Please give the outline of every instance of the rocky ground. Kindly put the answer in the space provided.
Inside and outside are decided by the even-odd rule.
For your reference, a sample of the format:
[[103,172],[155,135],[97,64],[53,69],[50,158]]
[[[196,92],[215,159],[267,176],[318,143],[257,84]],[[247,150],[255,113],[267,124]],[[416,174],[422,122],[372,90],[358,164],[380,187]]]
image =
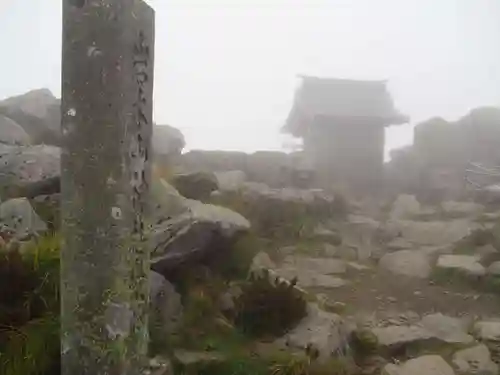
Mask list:
[[[189,347],[159,348],[163,359],[152,359],[151,372],[165,374],[170,371],[169,363],[180,363],[184,366],[223,360],[229,353],[221,349],[233,345],[233,330],[230,321],[245,282],[248,264],[252,275],[259,274],[289,286],[307,302],[304,316],[278,338],[245,342],[244,350],[262,355],[277,349],[289,352],[318,350],[318,360],[331,365],[318,374],[452,375],[465,374],[499,375],[500,356],[500,208],[488,207],[471,202],[445,201],[425,208],[412,195],[401,195],[387,207],[375,202],[356,204],[337,194],[316,189],[276,188],[250,181],[242,170],[217,173],[185,173],[170,178],[177,189],[164,180],[155,177],[152,190],[154,209],[150,217],[152,228],[148,238],[152,253],[151,300],[151,335],[165,339],[186,334],[200,322],[208,321],[232,332],[223,336],[191,340]],[[52,117],[59,102],[44,92],[35,93],[0,104],[0,248],[9,250],[47,231],[58,230],[60,150],[56,145],[48,146],[38,143],[57,138],[58,128],[50,125],[58,121]],[[48,100],[47,111],[28,112],[25,103],[38,94]],[[259,314],[259,319],[266,320],[282,307],[277,299],[267,300],[266,313]],[[183,141],[177,133],[175,143],[164,142],[173,153],[182,149]],[[355,370],[333,364],[332,360],[355,360]],[[188,285],[187,270],[194,270],[197,285]],[[246,234],[252,241],[242,247],[238,240]],[[207,275],[224,274],[224,282],[204,274],[208,267]],[[207,299],[218,305],[207,307]],[[212,316],[214,309],[225,314]],[[297,374],[309,373],[303,368]]]

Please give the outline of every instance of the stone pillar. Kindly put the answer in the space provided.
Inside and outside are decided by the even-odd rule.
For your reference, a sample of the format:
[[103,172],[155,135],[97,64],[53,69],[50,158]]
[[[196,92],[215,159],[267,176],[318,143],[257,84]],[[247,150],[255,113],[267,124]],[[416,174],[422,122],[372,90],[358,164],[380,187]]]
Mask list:
[[62,86],[62,132],[63,136],[61,185],[62,211],[61,297],[62,305],[61,313],[62,375],[113,375],[138,374],[146,355],[148,339],[147,325],[149,254],[144,242],[150,175],[154,46],[154,11],[141,0],[63,0]]

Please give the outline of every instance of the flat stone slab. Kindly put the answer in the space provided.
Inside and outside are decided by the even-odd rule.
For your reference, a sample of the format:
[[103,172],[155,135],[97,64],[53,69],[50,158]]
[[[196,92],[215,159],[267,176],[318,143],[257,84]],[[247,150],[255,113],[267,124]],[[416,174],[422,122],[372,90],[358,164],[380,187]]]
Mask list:
[[431,271],[430,256],[423,252],[416,250],[401,250],[395,252],[386,254],[380,259],[379,264],[380,267],[394,274],[418,278],[426,278],[430,276]]
[[325,275],[334,274],[340,274],[345,273],[347,269],[347,265],[345,261],[336,259],[326,258],[319,258],[296,256],[291,255],[284,258],[283,265],[286,267],[292,267],[318,273]]
[[320,274],[314,271],[290,267],[284,267],[274,270],[278,275],[286,279],[291,280],[297,277],[298,281],[298,285],[305,288],[309,287],[332,288],[337,288],[348,284],[348,281],[335,276]]
[[422,327],[414,325],[412,326],[393,326],[374,328],[371,331],[377,338],[379,346],[383,348],[390,348],[403,346],[409,344],[427,343],[429,341],[434,339],[434,335],[430,332]]
[[458,318],[446,316],[440,313],[435,313],[423,317],[420,323],[424,328],[443,341],[452,344],[468,344],[474,341],[473,337],[467,333],[468,322]]
[[467,255],[441,255],[438,259],[436,267],[439,269],[447,270],[455,270],[469,276],[484,276],[486,273],[486,269],[479,263],[479,259],[477,256]]

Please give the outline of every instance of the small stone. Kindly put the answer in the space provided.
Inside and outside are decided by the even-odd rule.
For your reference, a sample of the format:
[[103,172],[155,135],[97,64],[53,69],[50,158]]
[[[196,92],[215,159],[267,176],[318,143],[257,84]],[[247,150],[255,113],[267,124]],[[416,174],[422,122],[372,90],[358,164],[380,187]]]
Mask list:
[[393,297],[388,297],[387,300],[392,303],[396,303],[397,302],[397,298]]

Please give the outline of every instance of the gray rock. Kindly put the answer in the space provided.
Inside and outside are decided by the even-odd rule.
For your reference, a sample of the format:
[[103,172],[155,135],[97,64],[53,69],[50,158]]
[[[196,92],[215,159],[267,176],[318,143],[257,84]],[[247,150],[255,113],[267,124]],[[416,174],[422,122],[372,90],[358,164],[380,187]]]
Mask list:
[[13,231],[15,239],[23,239],[32,234],[39,233],[47,230],[47,226],[36,213],[29,202],[26,198],[14,198],[0,204],[0,223],[4,226]]
[[0,143],[12,145],[27,145],[30,143],[30,139],[28,135],[21,126],[9,118],[4,116],[0,114]]
[[358,260],[358,250],[356,246],[345,244],[336,246],[326,243],[324,245],[323,254],[326,256],[339,258],[343,260],[349,261],[353,261]]
[[315,272],[315,273],[328,275],[329,274],[341,274],[346,272],[347,268],[347,264],[345,261],[341,260],[326,258],[316,258],[303,256],[299,256],[289,255],[291,256],[286,256],[282,263],[284,267],[292,267],[304,270]]
[[274,271],[280,276],[289,280],[296,278],[298,279],[298,285],[305,288],[312,287],[337,288],[346,285],[347,281],[331,275],[332,274],[345,273],[347,269],[347,263],[343,261],[329,258],[315,258],[289,255],[285,258],[282,264],[277,267]]
[[452,361],[458,372],[471,375],[475,374],[480,375],[497,375],[499,369],[497,364],[492,361],[490,352],[486,345],[482,344],[474,347],[461,350],[454,354]]
[[444,212],[449,215],[469,217],[481,214],[484,210],[486,208],[482,205],[472,202],[444,201],[446,202],[441,203],[441,207]]
[[496,341],[500,342],[500,321],[480,321],[475,324],[473,329],[475,334],[480,340],[487,341]]
[[150,274],[150,307],[151,311],[150,318],[150,336],[163,338],[176,332],[180,325],[183,312],[183,308],[180,294],[177,293],[173,285],[169,282],[161,275],[152,271]]
[[491,264],[490,265],[487,269],[487,274],[494,276],[500,276],[500,261],[496,261]]
[[447,343],[454,344],[469,344],[474,340],[472,336],[467,333],[468,322],[464,320],[452,317],[446,316],[440,313],[433,314],[430,314],[423,317],[420,323],[422,327],[431,332],[434,336]]
[[433,221],[429,221],[393,220],[386,224],[386,231],[400,234],[403,239],[415,245],[432,246],[437,246],[450,245],[465,237],[471,233],[471,223],[467,220]]
[[427,355],[412,359],[411,359],[401,365],[387,364],[382,371],[382,375],[456,375],[451,367],[441,356],[435,355]]
[[406,219],[410,219],[413,217],[418,215],[421,211],[421,207],[418,201],[414,195],[403,194],[398,196],[394,203],[391,211],[390,216],[392,220]]
[[175,175],[172,179],[172,184],[179,192],[183,196],[187,198],[203,201],[208,201],[212,192],[216,191],[218,188],[218,182],[215,174],[208,172],[195,172],[191,173],[186,173]]
[[276,267],[275,263],[274,263],[266,252],[261,251],[255,255],[252,261],[252,263],[250,267],[250,272],[253,273],[258,273],[263,270],[267,270],[276,268]]
[[309,304],[308,309],[308,315],[293,329],[281,339],[277,341],[284,341],[289,347],[303,349],[309,345],[319,350],[320,355],[320,359],[325,359],[333,355],[344,355],[349,349],[349,339],[350,329],[340,316],[321,310],[316,304]]
[[377,221],[371,218],[359,215],[349,215],[348,220],[342,223],[338,224],[338,230],[342,238],[342,246],[345,246],[356,249],[356,259],[351,259],[356,260],[363,261],[367,260],[376,252],[379,245],[377,237],[381,229],[381,224]]
[[389,350],[396,349],[410,345],[426,345],[435,342],[436,340],[435,336],[428,330],[420,326],[415,325],[411,326],[401,326],[376,327],[371,330],[376,337],[379,345],[383,350]]
[[242,171],[238,170],[233,170],[235,171],[231,171],[217,172],[215,173],[219,186],[219,190],[224,191],[236,191],[242,187],[245,182],[246,182],[247,178],[246,174]]
[[394,274],[420,278],[425,278],[429,277],[431,270],[430,257],[426,253],[415,250],[401,250],[395,252],[386,254],[380,259],[379,264],[380,267]]
[[477,256],[463,255],[441,255],[438,259],[436,267],[443,270],[454,270],[468,276],[472,276],[476,277],[484,276],[486,272],[485,268],[480,264]]
[[182,151],[185,146],[185,140],[183,135],[181,131],[171,126],[167,125],[155,125],[153,128],[152,144],[154,152],[160,155],[175,156],[180,155]]
[[48,89],[37,89],[18,96],[8,98],[0,102],[0,113],[12,119],[23,128],[35,144],[43,143],[46,144],[59,144],[60,138],[60,100],[56,99]]
[[205,260],[228,248],[229,244],[239,235],[249,231],[250,223],[242,216],[228,209],[191,200],[184,200],[187,211],[181,214],[154,226],[149,237],[150,244],[152,251],[151,256],[153,269],[166,276],[172,269],[181,265],[190,264]]
[[35,182],[60,175],[60,151],[59,147],[41,145],[33,146],[14,146],[0,145],[0,187],[7,187],[12,184],[16,185],[26,182]]
[[151,214],[153,224],[155,225],[159,224],[176,216],[186,213],[189,209],[188,204],[189,206],[188,200],[180,195],[178,191],[164,180],[162,179],[153,179],[151,190],[152,201]]

